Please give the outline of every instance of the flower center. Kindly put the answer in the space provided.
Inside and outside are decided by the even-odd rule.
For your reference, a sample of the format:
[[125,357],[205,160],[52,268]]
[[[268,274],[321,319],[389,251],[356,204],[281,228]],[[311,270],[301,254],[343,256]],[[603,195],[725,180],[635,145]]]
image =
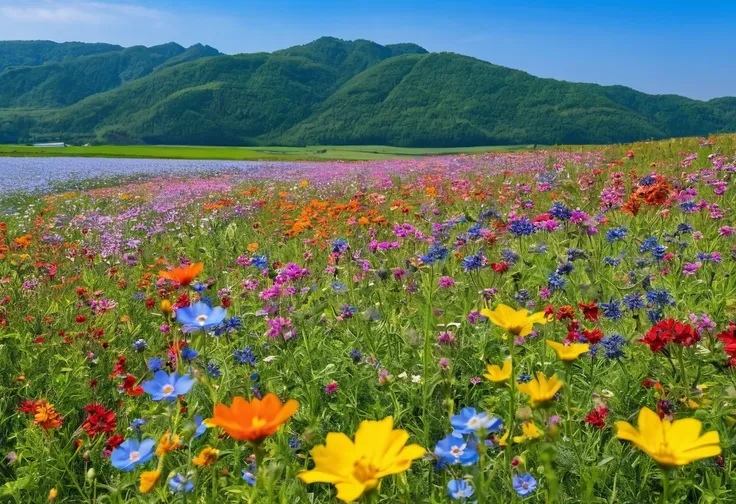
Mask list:
[[263,426],[267,423],[265,419],[255,416],[252,420],[252,427],[254,428],[258,428]]
[[376,487],[378,483],[378,479],[375,477],[379,469],[372,465],[364,456],[355,462],[353,472],[353,476],[359,481],[365,485],[366,489],[370,490]]
[[464,451],[465,445],[457,446],[455,445],[451,447],[450,452],[455,458],[459,458],[463,455]]
[[162,393],[166,395],[169,395],[173,393],[175,389],[173,385],[169,384],[167,384],[162,387]]
[[196,319],[200,326],[203,326],[207,320],[207,315],[204,315],[204,314],[197,317],[196,318]]
[[467,427],[474,430],[480,427],[480,422],[477,416],[475,416],[470,418],[470,419],[467,423]]
[[132,462],[137,462],[141,457],[140,452],[136,451],[132,451],[129,456],[129,460]]

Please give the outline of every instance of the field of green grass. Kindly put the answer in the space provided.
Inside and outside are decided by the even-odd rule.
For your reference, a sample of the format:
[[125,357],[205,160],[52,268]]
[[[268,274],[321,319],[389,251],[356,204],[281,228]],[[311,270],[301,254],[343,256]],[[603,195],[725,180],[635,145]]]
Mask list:
[[492,146],[457,148],[406,148],[386,146],[320,146],[298,147],[231,147],[150,145],[120,146],[107,145],[103,146],[53,148],[43,148],[24,145],[0,145],[0,157],[99,157],[122,158],[208,159],[213,160],[373,160],[433,155],[492,152],[499,151],[508,152],[533,150],[539,146],[526,145],[508,146]]

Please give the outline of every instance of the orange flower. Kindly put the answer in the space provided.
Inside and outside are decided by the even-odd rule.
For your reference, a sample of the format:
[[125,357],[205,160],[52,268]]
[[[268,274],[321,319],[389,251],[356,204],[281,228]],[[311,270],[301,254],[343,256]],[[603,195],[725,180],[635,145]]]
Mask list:
[[176,282],[182,286],[188,286],[193,281],[195,277],[203,271],[203,263],[195,263],[185,267],[180,267],[167,271],[159,271],[159,277]]
[[39,400],[34,405],[33,411],[34,417],[34,423],[42,426],[46,430],[61,427],[63,420],[60,414],[55,409],[54,405],[44,400]]
[[231,437],[237,440],[259,443],[272,434],[295,413],[299,405],[297,401],[290,400],[283,404],[275,394],[270,393],[261,400],[253,399],[250,403],[242,397],[236,395],[230,408],[221,403],[217,404],[214,409],[214,417],[208,420],[208,425],[221,427]]
[[183,446],[180,443],[180,436],[175,434],[172,435],[170,431],[167,431],[160,439],[158,445],[156,449],[156,453],[158,456],[162,456]]

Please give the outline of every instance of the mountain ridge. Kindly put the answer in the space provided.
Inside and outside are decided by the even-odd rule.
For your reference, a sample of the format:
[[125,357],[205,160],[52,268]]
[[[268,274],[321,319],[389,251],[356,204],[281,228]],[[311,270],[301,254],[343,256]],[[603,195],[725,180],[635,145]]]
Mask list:
[[[148,48],[138,46],[103,53],[104,46],[43,47],[43,64],[11,68],[6,61],[34,61],[24,45],[17,55],[0,43],[0,88],[0,143],[54,140],[108,143],[122,138],[151,143],[222,145],[280,145],[381,144],[412,147],[443,147],[504,144],[611,143],[675,136],[693,136],[736,131],[736,97],[724,97],[703,101],[672,95],[649,95],[624,86],[606,86],[536,77],[526,72],[496,65],[479,59],[448,52],[432,53],[412,43],[382,45],[366,40],[347,41],[326,36],[312,42],[268,53],[225,55],[211,47],[198,44],[187,49],[174,43]],[[68,75],[83,76],[92,63],[108,69],[105,79],[78,78],[68,87]],[[25,72],[34,77],[19,78]]]

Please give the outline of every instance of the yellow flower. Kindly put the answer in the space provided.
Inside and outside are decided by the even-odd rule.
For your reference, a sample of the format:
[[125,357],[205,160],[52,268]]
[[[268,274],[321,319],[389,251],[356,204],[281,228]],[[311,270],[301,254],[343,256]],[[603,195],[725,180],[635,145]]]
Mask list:
[[52,488],[49,492],[48,497],[48,501],[55,501],[58,495],[58,491],[56,488]]
[[161,303],[161,310],[164,315],[170,315],[173,313],[173,309],[172,304],[169,300],[162,300]]
[[640,410],[637,423],[638,429],[633,427],[630,423],[623,421],[616,421],[617,435],[619,439],[631,441],[634,445],[652,458],[660,465],[666,467],[673,467],[686,465],[697,460],[719,455],[721,451],[719,435],[717,431],[709,431],[701,436],[702,425],[699,420],[692,418],[676,420],[672,422],[660,419],[657,413],[645,407]]
[[259,248],[259,244],[256,242],[252,242],[254,243],[250,243],[247,247],[247,250],[252,253],[253,252],[257,251]]
[[537,378],[525,383],[519,385],[518,390],[522,393],[530,396],[531,400],[532,406],[536,406],[550,401],[563,386],[563,382],[557,378],[556,373],[548,380],[542,372],[537,372]]
[[484,375],[487,379],[496,383],[504,382],[509,379],[512,369],[511,361],[508,359],[503,362],[503,367],[501,368],[497,365],[488,365],[487,368],[488,373]]
[[568,345],[561,343],[547,340],[547,346],[551,348],[556,352],[558,359],[563,361],[570,362],[576,359],[581,355],[589,351],[589,343],[572,343]]
[[356,433],[354,442],[343,433],[331,432],[327,434],[325,445],[319,445],[312,449],[310,453],[315,463],[314,469],[300,473],[298,477],[305,483],[323,482],[333,484],[337,489],[337,498],[345,502],[351,502],[359,498],[364,492],[376,489],[381,478],[388,475],[403,473],[409,468],[413,460],[421,458],[426,450],[417,444],[405,446],[410,435],[404,430],[393,428],[393,417],[387,417],[379,421],[362,421]]
[[541,437],[542,434],[533,422],[527,421],[522,424],[522,436],[515,436],[512,440],[516,443],[521,443],[529,439],[535,439]]
[[539,312],[529,315],[529,310],[524,309],[516,310],[504,304],[500,304],[493,310],[485,309],[481,310],[481,315],[485,316],[495,325],[516,336],[526,336],[532,332],[534,323],[542,324],[546,324],[548,320],[544,312]]
[[143,493],[148,493],[155,485],[159,478],[161,474],[161,470],[156,470],[152,471],[145,471],[141,474],[140,479],[140,485],[139,490]]
[[507,429],[504,434],[500,439],[499,442],[499,446],[504,447],[508,446],[508,439],[510,432],[511,431]]
[[219,454],[219,450],[211,447],[204,447],[201,451],[192,461],[195,465],[202,467],[207,467],[213,465],[217,460]]
[[169,430],[160,438],[158,445],[156,449],[156,453],[158,456],[162,456],[170,452],[175,450],[180,447],[180,436],[175,434],[173,436]]

